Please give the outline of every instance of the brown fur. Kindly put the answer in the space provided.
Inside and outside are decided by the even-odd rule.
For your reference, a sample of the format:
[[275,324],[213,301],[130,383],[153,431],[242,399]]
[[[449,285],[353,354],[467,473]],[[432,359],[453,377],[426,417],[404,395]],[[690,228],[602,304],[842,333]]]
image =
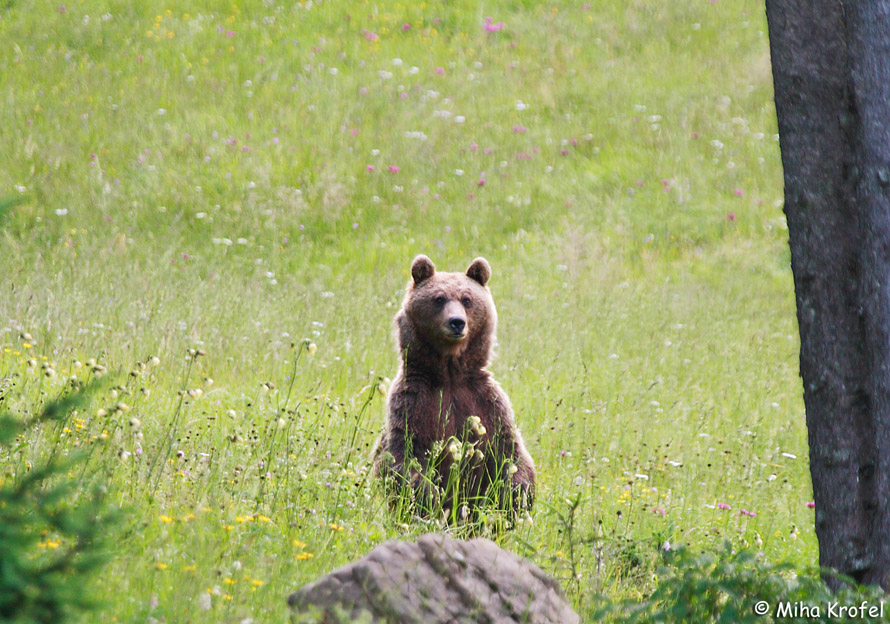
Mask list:
[[[491,274],[490,265],[482,258],[476,258],[465,273],[437,273],[429,258],[420,254],[412,263],[412,276],[401,309],[395,317],[401,360],[400,368],[387,397],[388,418],[376,452],[375,465],[377,473],[398,487],[410,486],[427,502],[446,484],[454,458],[448,451],[432,457],[433,446],[445,444],[452,438],[470,443],[483,453],[465,457],[458,463],[462,485],[458,494],[446,492],[443,507],[452,510],[472,499],[486,496],[494,480],[501,480],[503,493],[513,497],[512,503],[500,497],[498,503],[518,509],[531,507],[535,485],[535,468],[515,423],[510,400],[486,368],[491,359],[497,321],[497,314],[487,283]],[[485,431],[480,437],[468,422],[471,416],[478,416]],[[412,457],[418,461],[412,470]],[[466,325],[458,331],[462,319]]]

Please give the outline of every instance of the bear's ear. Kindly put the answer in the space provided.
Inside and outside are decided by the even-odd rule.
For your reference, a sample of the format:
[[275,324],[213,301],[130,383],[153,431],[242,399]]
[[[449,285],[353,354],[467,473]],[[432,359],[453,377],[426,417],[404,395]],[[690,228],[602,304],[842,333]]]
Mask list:
[[416,256],[412,263],[411,269],[411,273],[414,280],[414,284],[417,285],[433,276],[435,272],[435,267],[432,261],[426,256],[421,254],[421,255]]
[[488,262],[484,258],[480,257],[473,261],[467,270],[466,275],[472,279],[478,282],[483,286],[485,286],[490,278],[491,274],[491,268]]

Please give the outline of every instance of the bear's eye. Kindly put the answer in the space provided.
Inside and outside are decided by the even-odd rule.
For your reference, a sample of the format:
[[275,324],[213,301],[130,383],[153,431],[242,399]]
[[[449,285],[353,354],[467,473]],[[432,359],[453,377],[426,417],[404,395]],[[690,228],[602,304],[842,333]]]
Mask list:
[[443,296],[439,296],[435,298],[435,304],[439,306],[443,306],[447,301],[447,299]]
[[470,298],[469,297],[465,297],[462,299],[462,303],[465,308],[469,308],[472,306],[472,302]]

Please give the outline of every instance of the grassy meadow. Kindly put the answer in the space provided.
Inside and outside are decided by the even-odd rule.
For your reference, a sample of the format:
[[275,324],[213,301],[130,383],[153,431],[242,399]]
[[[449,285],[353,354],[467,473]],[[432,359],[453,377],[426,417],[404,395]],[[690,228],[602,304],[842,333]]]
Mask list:
[[[816,562],[796,325],[764,10],[760,0],[594,1],[240,1],[6,0],[0,8],[0,196],[21,200],[0,218],[0,407],[28,418],[79,380],[103,376],[87,407],[57,425],[44,425],[0,453],[0,481],[15,481],[48,454],[86,453],[78,480],[107,484],[110,501],[126,513],[114,530],[112,560],[89,590],[105,603],[90,622],[272,622],[286,618],[286,594],[389,540],[445,529],[432,523],[397,523],[369,471],[369,452],[384,418],[383,385],[398,368],[392,326],[415,253],[427,253],[441,270],[463,270],[476,255],[488,258],[500,320],[494,373],[510,397],[539,475],[534,520],[495,539],[558,578],[584,621],[600,593],[617,599],[648,593],[665,543],[711,549],[725,542],[756,549],[769,561]],[[67,546],[48,535],[36,557]]]

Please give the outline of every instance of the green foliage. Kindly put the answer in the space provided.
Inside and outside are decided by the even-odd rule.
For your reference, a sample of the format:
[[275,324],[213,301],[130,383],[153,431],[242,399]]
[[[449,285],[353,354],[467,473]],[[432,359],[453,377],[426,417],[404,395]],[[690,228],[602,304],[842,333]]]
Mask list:
[[[0,478],[0,620],[7,622],[39,622],[48,624],[68,621],[77,612],[95,608],[99,604],[90,588],[90,581],[108,559],[107,542],[112,515],[107,511],[102,487],[86,487],[82,480],[69,475],[83,458],[74,455],[64,458],[51,455],[36,465],[19,465],[19,473],[7,474]],[[74,393],[47,404],[40,415],[26,423],[8,414],[0,414],[0,452],[22,443],[27,433],[43,427],[57,426],[74,408],[86,402],[83,393]]]
[[5,197],[0,197],[0,220],[13,208],[17,205],[21,204],[23,200],[21,198],[13,196],[9,196]]
[[[880,619],[875,615],[883,612],[882,603],[888,598],[879,588],[856,586],[850,579],[838,578],[841,589],[833,593],[813,568],[799,575],[792,564],[771,564],[750,550],[735,551],[728,543],[720,551],[696,553],[686,547],[665,552],[663,564],[657,571],[656,589],[646,598],[622,601],[603,601],[595,613],[596,620],[626,624],[682,623],[693,622],[697,624],[767,624],[773,622],[835,622],[890,621],[890,612]],[[875,609],[869,617],[868,607]]]

